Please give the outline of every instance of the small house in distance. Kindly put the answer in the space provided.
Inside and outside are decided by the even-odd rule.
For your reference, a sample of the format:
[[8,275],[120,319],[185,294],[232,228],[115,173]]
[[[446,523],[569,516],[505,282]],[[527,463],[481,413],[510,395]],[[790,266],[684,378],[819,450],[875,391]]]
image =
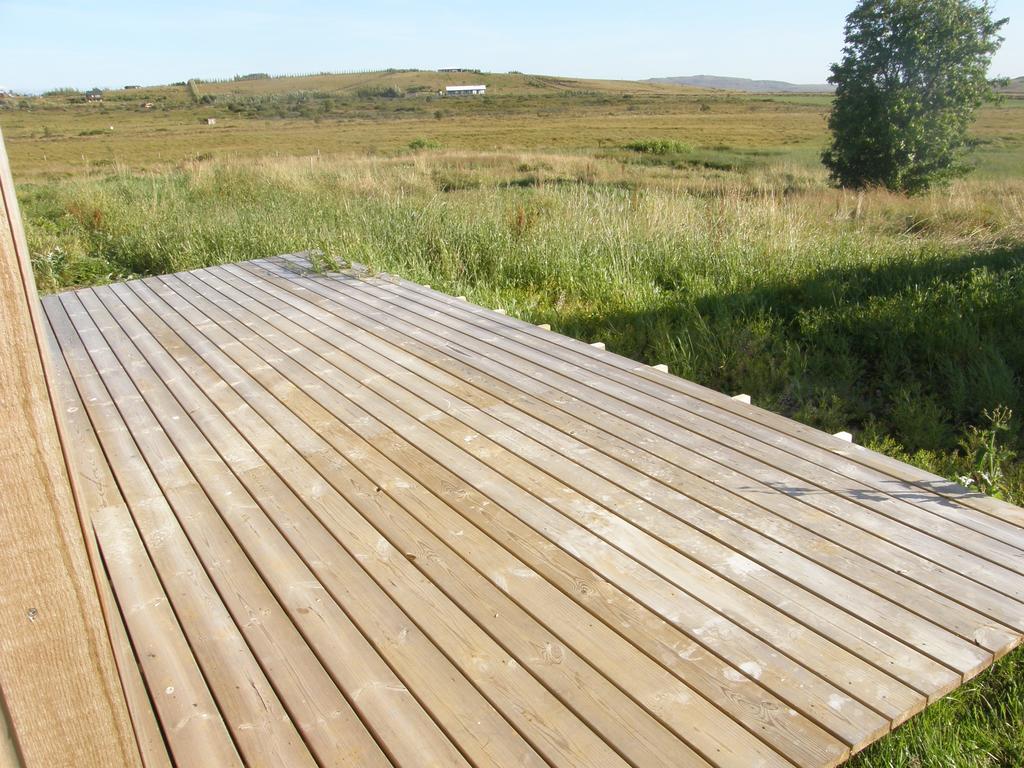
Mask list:
[[103,101],[103,93],[101,89],[97,88],[94,88],[86,92],[85,96],[88,101]]
[[445,96],[452,96],[481,95],[486,93],[487,85],[469,85],[447,86],[445,89]]

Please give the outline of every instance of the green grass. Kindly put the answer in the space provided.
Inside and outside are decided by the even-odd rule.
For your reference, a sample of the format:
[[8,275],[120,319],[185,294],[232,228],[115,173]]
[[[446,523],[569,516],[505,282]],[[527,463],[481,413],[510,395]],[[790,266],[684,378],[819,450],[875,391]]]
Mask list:
[[[70,104],[60,95],[0,114],[9,141],[39,286],[46,291],[311,249],[335,259],[358,261],[519,316],[649,363],[668,362],[673,372],[723,391],[749,393],[757,403],[829,431],[852,428],[858,441],[953,479],[963,478],[1019,504],[1024,498],[1024,392],[1024,99],[984,110],[975,128],[977,172],[965,181],[912,200],[873,190],[861,196],[829,188],[819,163],[827,96],[746,97],[526,76],[496,79],[493,97],[439,103],[414,90],[437,80],[433,73],[372,73],[305,79],[271,78],[195,86],[215,103],[197,106],[185,87],[111,93],[102,107]],[[1009,766],[1024,764],[1024,656],[1018,651],[850,762],[858,767]],[[357,93],[400,86],[403,97]],[[206,115],[219,117],[215,129],[198,123]],[[155,102],[154,110],[141,110],[139,98]]]
[[934,704],[895,731],[850,760],[846,768],[1018,768],[1024,764],[1024,651],[1018,649],[991,668]]
[[[1020,414],[1024,350],[1024,221],[1021,183],[971,181],[913,201],[876,191],[861,198],[826,188],[821,172],[787,162],[786,154],[670,145],[666,154],[625,150],[597,155],[469,153],[429,150],[414,142],[415,151],[388,158],[284,159],[255,163],[208,161],[160,174],[119,173],[21,189],[39,285],[45,290],[310,249],[397,273],[552,326],[578,338],[604,340],[612,350],[648,363],[667,362],[674,372],[726,392],[748,392],[758,403],[829,431],[852,429],[890,452],[900,450],[950,476],[971,475],[972,466],[958,443],[970,428],[985,426],[985,412],[1004,406]],[[1021,465],[1009,460],[1002,495],[1020,498]],[[1014,452],[1023,447],[1016,417],[1003,437]],[[720,162],[692,162],[702,152]],[[659,161],[650,165],[630,162],[631,156]]]

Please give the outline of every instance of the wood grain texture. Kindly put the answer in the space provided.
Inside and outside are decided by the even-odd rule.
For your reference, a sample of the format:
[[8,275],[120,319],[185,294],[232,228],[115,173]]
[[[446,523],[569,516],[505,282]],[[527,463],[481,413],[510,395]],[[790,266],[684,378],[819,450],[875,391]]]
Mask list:
[[112,651],[111,642],[97,590],[98,563],[88,556],[88,519],[81,516],[72,488],[48,379],[49,362],[35,287],[9,168],[0,135],[0,297],[0,421],[6,430],[0,449],[0,528],[3,532],[3,558],[0,573],[0,691],[24,766],[77,766],[140,765],[140,758]]
[[[1016,646],[1024,629],[1024,535],[1010,510],[923,485],[913,471],[849,457],[801,427],[585,344],[389,276],[315,272],[294,255],[64,293],[44,301],[61,383],[96,518],[99,544],[138,670],[132,706],[149,714],[147,742],[162,734],[176,765],[221,748],[222,764],[586,766],[835,766]],[[182,717],[193,702],[205,717]]]

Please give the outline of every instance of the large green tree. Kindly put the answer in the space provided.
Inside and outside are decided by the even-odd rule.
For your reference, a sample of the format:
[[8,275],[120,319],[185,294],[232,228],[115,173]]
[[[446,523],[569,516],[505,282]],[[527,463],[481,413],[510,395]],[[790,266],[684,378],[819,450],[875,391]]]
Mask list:
[[846,41],[841,62],[832,66],[829,81],[837,87],[829,122],[832,139],[822,158],[836,184],[848,187],[878,186],[913,194],[968,171],[966,160],[970,147],[967,131],[979,106],[993,98],[995,81],[988,80],[990,61],[1004,39],[998,33],[1008,19],[994,20],[990,3],[967,0],[862,0],[846,20]]

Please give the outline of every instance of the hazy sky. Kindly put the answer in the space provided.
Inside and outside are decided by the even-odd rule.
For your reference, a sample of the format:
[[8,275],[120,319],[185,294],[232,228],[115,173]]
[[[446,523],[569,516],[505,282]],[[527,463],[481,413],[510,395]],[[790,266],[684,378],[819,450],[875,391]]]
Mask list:
[[[459,66],[499,72],[518,70],[532,73],[631,79],[677,75],[708,74],[822,83],[841,49],[843,21],[855,0],[720,0],[659,2],[515,0],[498,3],[458,1],[428,3],[382,0],[356,2],[236,0],[153,2],[146,0],[94,2],[59,0],[0,0],[0,27],[5,35],[0,50],[0,87],[33,92],[60,86],[86,87],[165,83],[195,77],[216,78],[257,71],[277,74],[401,67],[428,69]],[[1004,30],[1005,42],[994,63],[992,75],[1024,76],[1024,0],[995,0],[996,14],[1012,18]]]

